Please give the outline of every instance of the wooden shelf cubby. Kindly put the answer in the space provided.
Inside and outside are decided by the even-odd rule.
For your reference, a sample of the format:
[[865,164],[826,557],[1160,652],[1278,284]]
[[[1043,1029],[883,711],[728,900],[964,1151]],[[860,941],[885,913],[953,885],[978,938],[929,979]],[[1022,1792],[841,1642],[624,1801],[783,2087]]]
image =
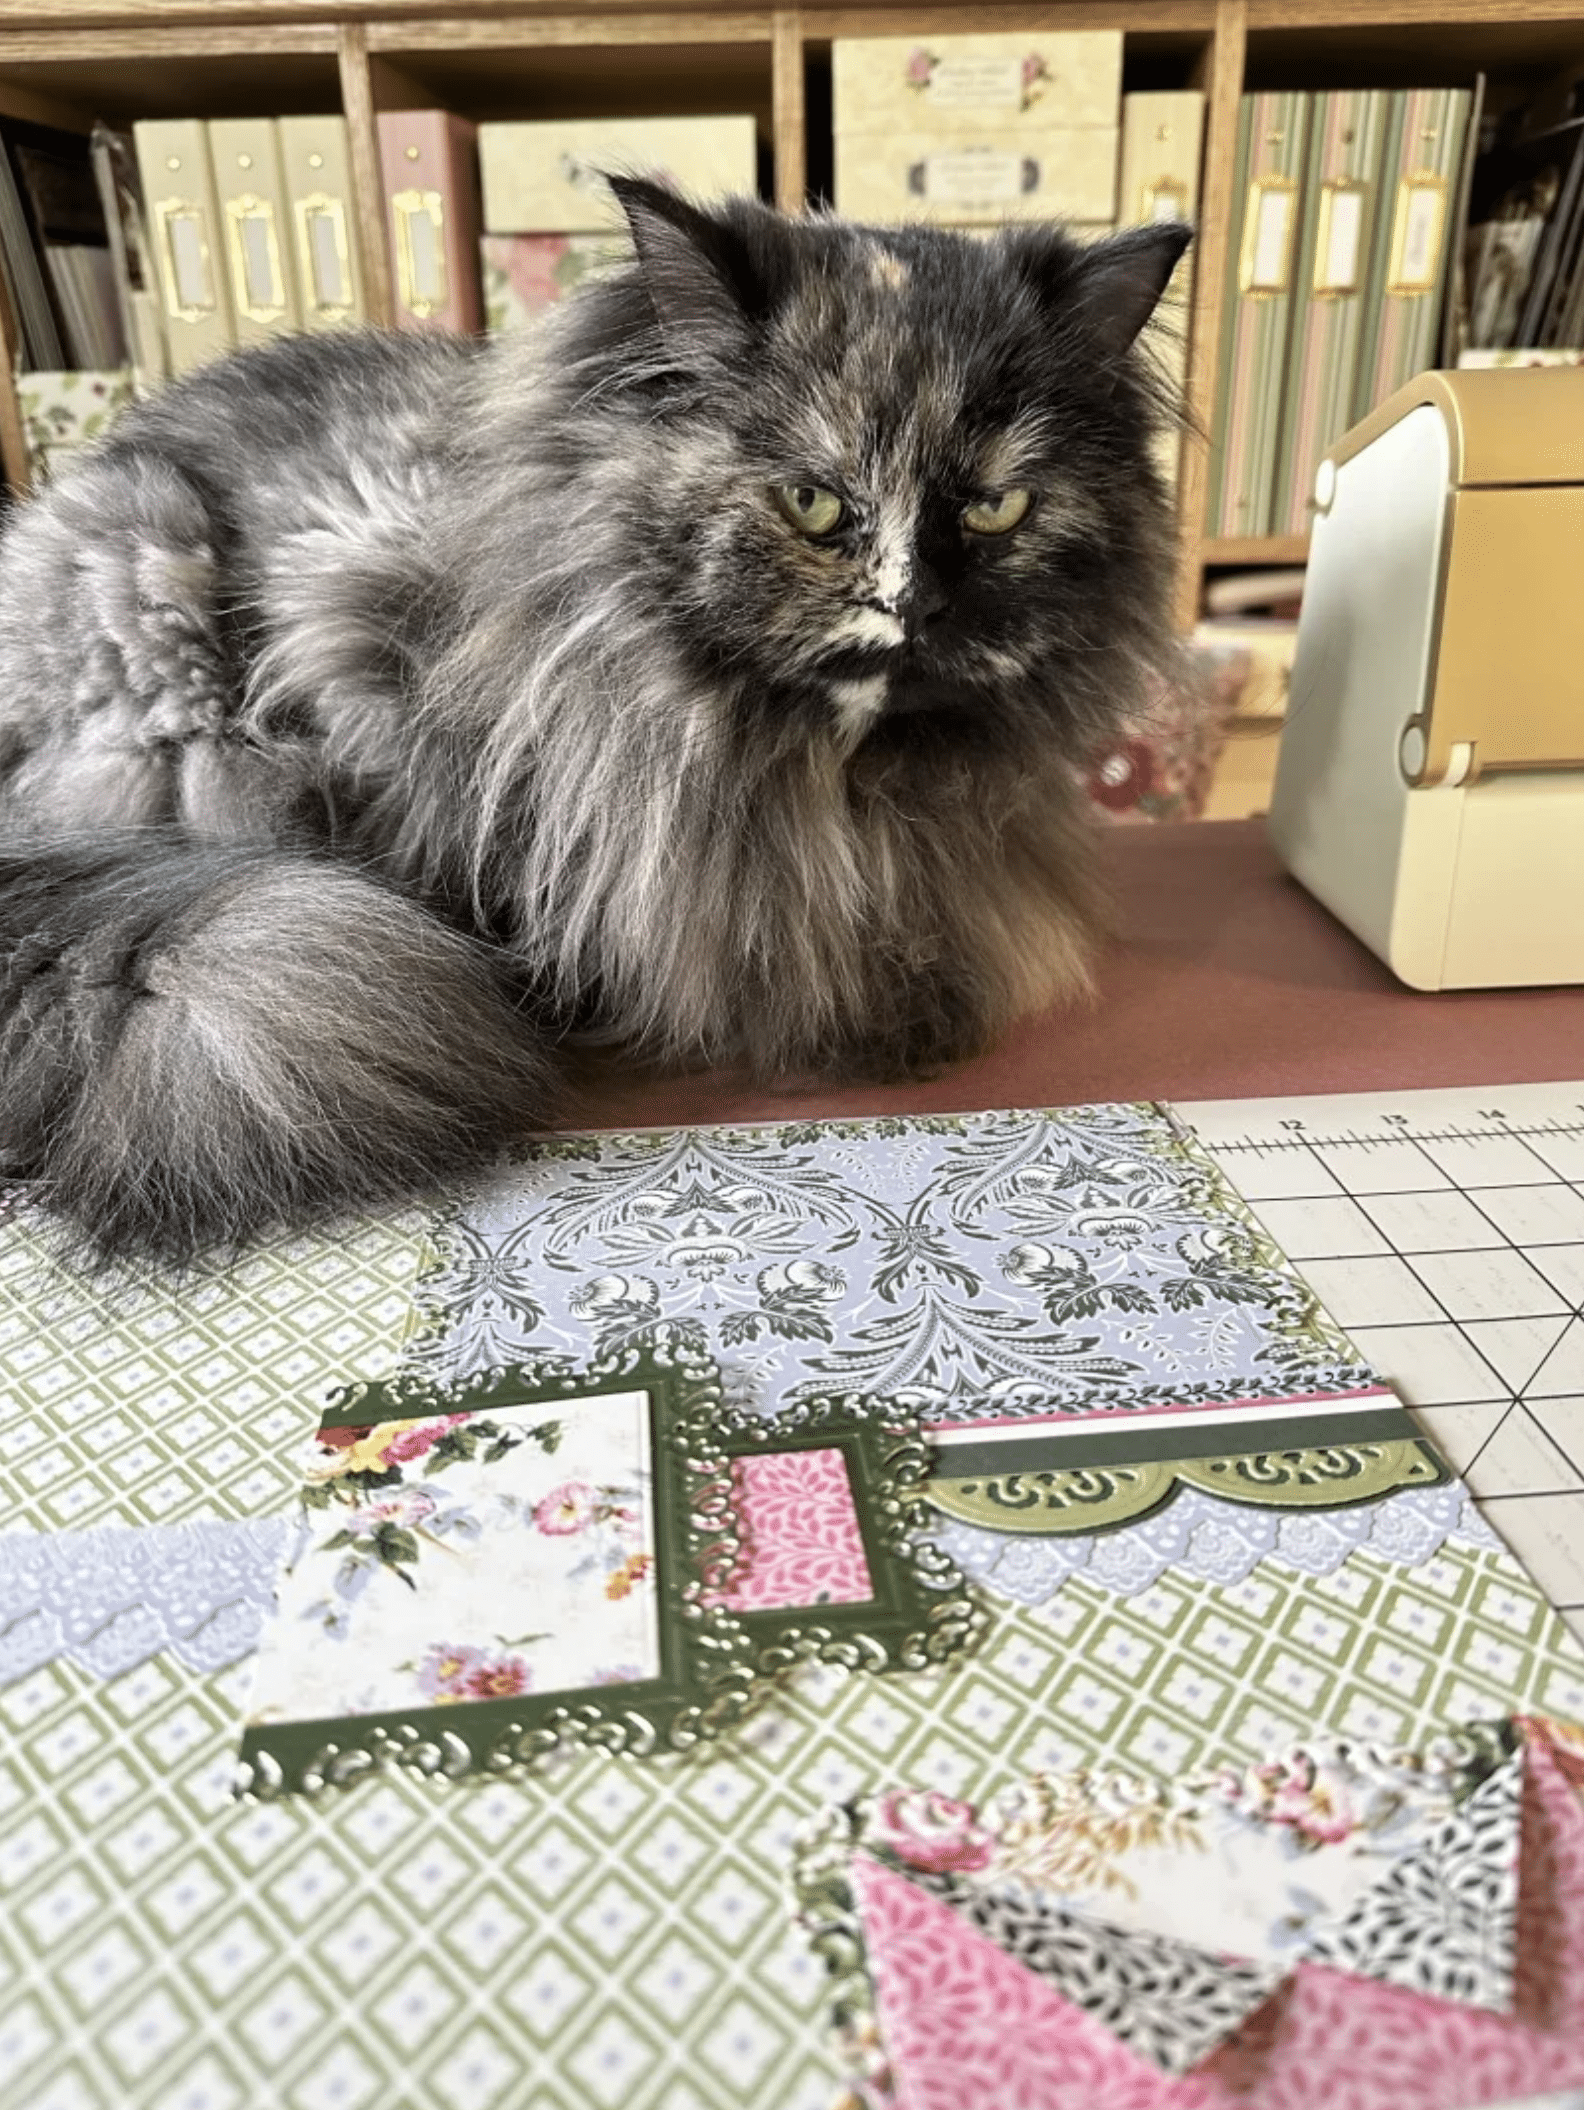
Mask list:
[[[838,36],[1102,28],[1124,32],[1124,88],[1200,87],[1208,100],[1194,303],[1189,328],[1188,439],[1180,481],[1180,618],[1192,621],[1207,565],[1302,562],[1304,538],[1213,539],[1201,532],[1227,239],[1234,215],[1233,162],[1238,100],[1247,87],[1452,84],[1484,70],[1498,97],[1527,94],[1584,69],[1584,17],[1576,0],[1065,0],[1063,5],[994,0],[922,7],[894,0],[749,9],[702,0],[612,0],[587,11],[556,0],[134,0],[6,0],[0,18],[0,113],[83,128],[93,121],[342,110],[348,120],[372,311],[388,320],[390,288],[374,122],[379,109],[443,106],[475,118],[751,112],[758,120],[764,193],[791,210],[829,188],[830,46]],[[13,484],[27,476],[7,354],[0,368],[0,457]]]

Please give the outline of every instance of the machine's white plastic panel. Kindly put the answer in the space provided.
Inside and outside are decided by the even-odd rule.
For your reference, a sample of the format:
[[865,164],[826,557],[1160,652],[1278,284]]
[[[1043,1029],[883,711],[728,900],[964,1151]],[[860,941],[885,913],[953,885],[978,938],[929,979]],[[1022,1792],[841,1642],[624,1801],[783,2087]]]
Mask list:
[[[1577,772],[1532,773],[1485,778],[1461,797],[1461,825],[1441,984],[1450,988],[1584,983],[1584,774]],[[1411,804],[1426,796],[1446,795],[1415,793]]]
[[1451,462],[1448,434],[1439,410],[1417,408],[1336,472],[1331,506],[1315,520],[1301,622],[1269,820],[1272,839],[1286,866],[1411,987],[1441,987],[1463,791],[1409,791],[1398,762],[1401,733],[1427,697]]

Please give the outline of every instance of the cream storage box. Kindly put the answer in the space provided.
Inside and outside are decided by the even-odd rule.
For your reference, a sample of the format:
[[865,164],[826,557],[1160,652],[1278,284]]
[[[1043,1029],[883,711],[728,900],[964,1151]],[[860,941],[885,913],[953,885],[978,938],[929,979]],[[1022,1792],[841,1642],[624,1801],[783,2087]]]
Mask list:
[[757,191],[756,126],[751,115],[738,116],[488,123],[478,126],[478,139],[484,230],[490,234],[598,232],[621,226],[621,217],[603,177],[614,172],[655,176],[689,196],[704,201]]
[[1012,143],[944,141],[930,135],[835,135],[835,202],[838,210],[851,218],[888,222],[915,218],[959,226],[1014,220],[1060,220],[1110,225],[1114,219],[1117,175],[1117,132],[1090,129],[1030,134]]
[[1584,370],[1427,372],[1395,394],[1331,449],[1318,468],[1312,546],[1269,823],[1274,846],[1290,871],[1408,985],[1426,990],[1584,982]]
[[879,221],[922,219],[950,225],[992,224],[1007,219],[1057,219],[1109,225],[1116,215],[1122,40],[1118,32],[1029,33],[1004,35],[838,39],[833,46],[835,205],[845,215]]
[[836,39],[832,49],[834,124],[837,133],[925,135],[945,139],[986,135],[1007,141],[1042,131],[1118,126],[1123,38],[1118,31],[1028,33]]

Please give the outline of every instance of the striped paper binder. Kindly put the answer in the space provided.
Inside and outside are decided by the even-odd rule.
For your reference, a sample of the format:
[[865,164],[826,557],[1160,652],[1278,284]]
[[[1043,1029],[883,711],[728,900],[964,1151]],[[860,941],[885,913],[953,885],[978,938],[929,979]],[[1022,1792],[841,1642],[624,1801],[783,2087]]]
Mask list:
[[1302,177],[1312,97],[1287,91],[1244,97],[1240,110],[1234,185],[1234,236],[1230,247],[1209,470],[1208,533],[1241,537],[1270,533],[1284,381],[1290,330]]
[[1352,403],[1354,421],[1436,361],[1449,264],[1449,236],[1468,128],[1471,95],[1467,89],[1402,90],[1393,96],[1384,146],[1381,220],[1364,299],[1358,373]]
[[1314,96],[1295,273],[1294,309],[1274,491],[1272,531],[1282,535],[1307,533],[1314,476],[1322,452],[1351,425],[1366,285],[1379,218],[1382,163],[1391,98],[1387,90],[1321,92]]

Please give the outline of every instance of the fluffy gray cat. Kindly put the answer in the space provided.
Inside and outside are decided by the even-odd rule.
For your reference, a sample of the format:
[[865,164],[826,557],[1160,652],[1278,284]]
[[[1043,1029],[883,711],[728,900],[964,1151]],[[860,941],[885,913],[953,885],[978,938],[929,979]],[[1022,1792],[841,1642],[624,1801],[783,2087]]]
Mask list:
[[432,1187],[554,1115],[558,1043],[592,1033],[667,1061],[744,1060],[761,1073],[898,1076],[980,1049],[1011,1019],[1082,986],[1092,879],[1076,766],[1132,706],[1164,639],[1170,529],[1150,450],[1162,405],[1135,343],[1189,235],[1156,225],[1083,249],[1054,228],[1009,228],[991,238],[783,217],[746,200],[707,212],[625,178],[616,183],[638,258],[523,339],[355,335],[295,339],[216,363],[125,416],[104,444],[17,515],[0,550],[0,1168],[59,1211],[98,1254],[169,1260]]

